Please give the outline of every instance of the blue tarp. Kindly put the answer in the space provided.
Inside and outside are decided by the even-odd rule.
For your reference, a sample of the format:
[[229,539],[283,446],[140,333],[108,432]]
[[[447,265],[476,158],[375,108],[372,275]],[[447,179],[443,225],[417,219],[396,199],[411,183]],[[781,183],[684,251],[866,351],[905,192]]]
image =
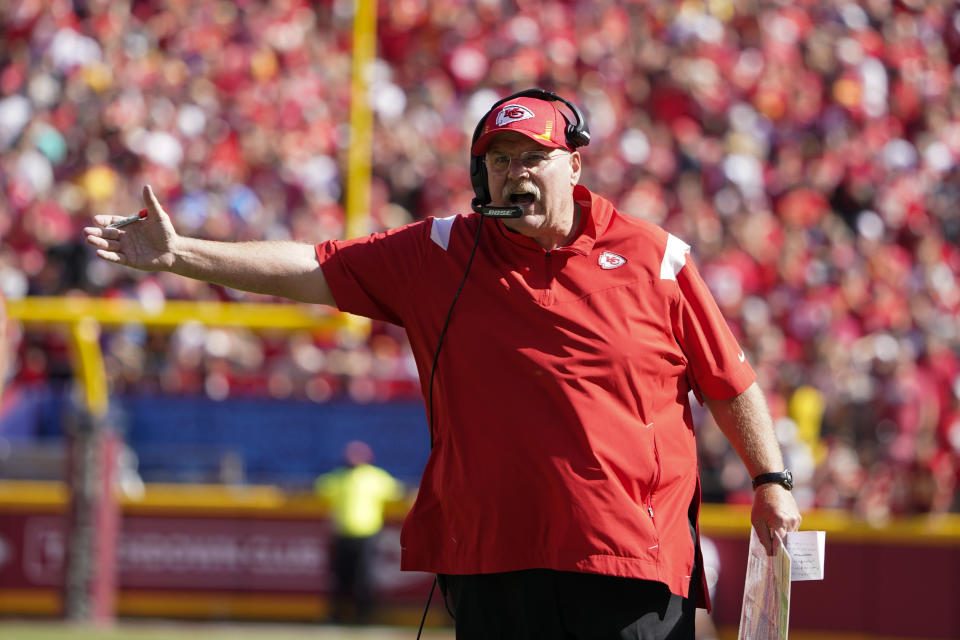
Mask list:
[[[430,449],[423,403],[418,401],[361,404],[345,401],[322,403],[251,398],[216,401],[203,397],[131,395],[112,398],[110,422],[121,430],[128,445],[138,454],[140,475],[147,481],[217,482],[227,459],[242,462],[245,482],[307,487],[317,475],[338,466],[345,443],[355,439],[366,441],[375,450],[375,463],[410,485],[417,485]],[[72,407],[66,388],[38,387],[20,395],[15,406],[9,407],[0,419],[0,436],[12,441],[48,440],[62,437],[64,424]]]

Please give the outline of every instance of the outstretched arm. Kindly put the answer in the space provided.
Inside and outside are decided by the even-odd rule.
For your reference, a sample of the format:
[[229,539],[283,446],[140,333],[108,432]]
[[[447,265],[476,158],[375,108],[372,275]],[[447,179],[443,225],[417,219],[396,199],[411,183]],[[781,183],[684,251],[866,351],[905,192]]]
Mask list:
[[[753,477],[762,473],[783,471],[784,467],[782,455],[775,434],[771,417],[761,389],[755,382],[739,395],[727,400],[705,399],[717,423]],[[773,542],[774,533],[784,536],[788,532],[798,530],[801,518],[797,504],[792,494],[779,484],[764,484],[756,489],[751,517],[753,525],[761,542],[771,556],[775,549]]]
[[98,215],[93,218],[98,226],[84,228],[85,242],[97,248],[97,256],[108,261],[146,271],[164,271],[245,291],[281,297],[302,302],[336,305],[311,244],[286,241],[252,242],[220,242],[179,236],[150,187],[143,188],[143,199],[149,214],[145,219],[119,229],[111,229],[108,225],[118,220],[118,216]]

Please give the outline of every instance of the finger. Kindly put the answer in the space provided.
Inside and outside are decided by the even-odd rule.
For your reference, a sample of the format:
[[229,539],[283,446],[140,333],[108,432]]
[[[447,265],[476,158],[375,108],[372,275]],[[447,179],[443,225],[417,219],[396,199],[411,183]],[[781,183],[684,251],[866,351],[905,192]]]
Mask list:
[[771,535],[771,544],[774,554],[781,547],[784,545],[785,531],[781,532],[781,530],[772,530]]
[[101,245],[91,240],[95,238],[107,241],[111,240],[116,241],[123,235],[123,231],[119,229],[114,229],[107,227],[102,228],[96,227],[88,227],[83,229],[87,242],[99,247]]
[[798,512],[795,516],[790,519],[787,530],[788,532],[793,531],[798,531],[802,521],[802,517]]
[[761,523],[755,527],[758,538],[769,556],[774,555],[775,550],[771,535],[770,529],[763,523]]
[[[120,251],[122,247],[121,241],[122,231],[108,229],[104,235],[96,237],[95,241],[91,240],[91,244],[99,248],[104,248],[113,251]],[[109,233],[113,233],[117,235],[110,237]]]
[[162,207],[156,197],[150,185],[145,185],[143,188],[143,200],[149,211],[155,218],[159,216],[162,211]]
[[96,250],[96,255],[101,258],[110,262],[117,263],[122,263],[122,258],[120,254],[116,252],[103,249]]
[[98,248],[105,249],[109,248],[109,243],[107,239],[98,234],[97,235],[89,234],[86,237],[86,242],[90,245]]
[[126,216],[119,215],[101,214],[93,216],[94,222],[101,227],[106,227],[111,224],[119,220],[121,220]]

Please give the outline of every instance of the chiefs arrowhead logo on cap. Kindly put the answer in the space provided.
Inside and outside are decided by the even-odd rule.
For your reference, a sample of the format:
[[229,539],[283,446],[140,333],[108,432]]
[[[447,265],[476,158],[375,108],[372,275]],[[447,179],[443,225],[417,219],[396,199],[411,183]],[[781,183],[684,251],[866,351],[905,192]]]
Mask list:
[[566,119],[553,102],[521,96],[491,111],[486,117],[483,127],[483,133],[476,139],[471,148],[471,154],[477,156],[485,154],[494,138],[503,132],[510,131],[523,135],[545,147],[571,150],[566,139]]
[[516,104],[511,104],[503,107],[498,113],[496,117],[496,126],[501,127],[513,122],[534,118],[535,116],[530,110],[523,106]]
[[606,251],[599,256],[598,263],[601,268],[606,269],[614,269],[623,266],[627,261],[624,257],[612,252]]

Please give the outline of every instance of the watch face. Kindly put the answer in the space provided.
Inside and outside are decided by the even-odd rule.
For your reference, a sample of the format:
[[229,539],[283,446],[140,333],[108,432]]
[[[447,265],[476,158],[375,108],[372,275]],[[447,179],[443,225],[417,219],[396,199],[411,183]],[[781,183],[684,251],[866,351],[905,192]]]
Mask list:
[[783,479],[781,483],[784,487],[791,490],[794,486],[792,472],[786,470],[783,474]]

